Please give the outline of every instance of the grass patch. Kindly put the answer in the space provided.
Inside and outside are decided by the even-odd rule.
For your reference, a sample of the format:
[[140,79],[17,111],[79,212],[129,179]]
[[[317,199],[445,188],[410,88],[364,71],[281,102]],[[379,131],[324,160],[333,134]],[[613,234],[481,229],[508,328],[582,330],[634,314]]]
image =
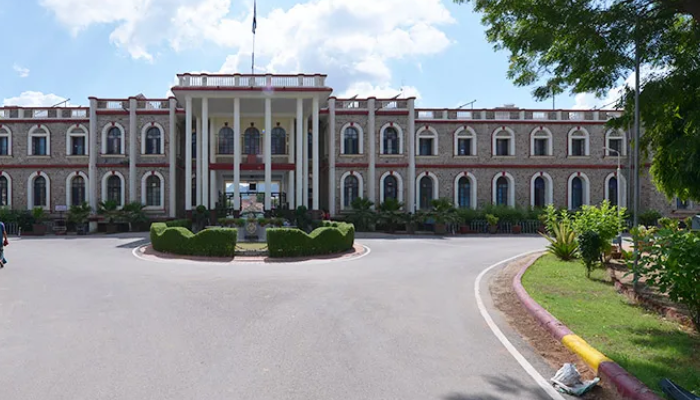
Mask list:
[[266,250],[267,248],[267,243],[262,242],[260,243],[255,242],[247,243],[246,242],[240,243],[240,242],[236,244],[236,248],[239,250],[248,251],[259,251]]
[[664,378],[669,378],[696,394],[700,394],[700,336],[683,329],[678,324],[663,320],[658,314],[651,313],[638,306],[630,304],[627,298],[617,293],[605,271],[593,270],[592,279],[585,278],[585,269],[580,261],[563,262],[551,255],[544,255],[525,274],[522,281],[527,292],[541,305],[578,335],[604,354],[612,359],[659,394],[662,394],[658,381]]

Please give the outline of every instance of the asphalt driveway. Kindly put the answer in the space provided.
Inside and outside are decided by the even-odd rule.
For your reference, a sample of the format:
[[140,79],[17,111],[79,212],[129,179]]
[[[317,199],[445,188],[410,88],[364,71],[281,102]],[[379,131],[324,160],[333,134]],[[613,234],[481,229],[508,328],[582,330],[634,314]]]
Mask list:
[[[146,242],[138,237],[102,237],[18,239],[5,250],[10,263],[0,273],[0,399],[16,400],[179,399],[364,399],[421,399],[470,400],[550,399],[496,339],[477,309],[473,286],[478,273],[498,261],[544,246],[541,237],[493,237],[393,239],[379,238],[357,240],[372,249],[366,257],[351,261],[291,264],[168,264],[143,261],[132,256],[132,248]],[[504,331],[547,379],[552,371],[505,327]]]

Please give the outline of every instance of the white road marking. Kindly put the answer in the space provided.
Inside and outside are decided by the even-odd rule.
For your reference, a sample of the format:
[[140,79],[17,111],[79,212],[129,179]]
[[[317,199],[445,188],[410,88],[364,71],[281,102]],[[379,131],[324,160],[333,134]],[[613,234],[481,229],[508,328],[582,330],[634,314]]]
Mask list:
[[492,265],[481,272],[476,279],[474,288],[478,308],[482,316],[494,334],[521,366],[535,381],[553,400],[566,400],[557,390],[555,390],[552,386],[525,358],[512,344],[494,322],[485,307],[480,292],[480,284],[483,276],[496,267],[503,264],[524,256],[535,253],[541,252],[543,250],[535,250],[515,256]]

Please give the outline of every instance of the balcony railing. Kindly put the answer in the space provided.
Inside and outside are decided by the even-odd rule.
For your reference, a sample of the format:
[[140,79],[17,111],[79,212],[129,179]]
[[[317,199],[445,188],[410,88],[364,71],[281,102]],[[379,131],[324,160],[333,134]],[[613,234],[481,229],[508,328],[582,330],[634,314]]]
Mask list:
[[211,74],[178,74],[178,86],[182,88],[186,87],[205,88],[325,88],[326,75],[315,75],[275,75],[269,74],[265,75],[235,74],[231,75]]
[[89,108],[85,107],[63,107],[45,108],[23,107],[2,107],[0,110],[0,119],[10,120],[15,119],[84,119],[88,118],[88,114]]
[[[102,111],[129,111],[130,101],[129,99],[97,99],[97,110]],[[148,110],[169,110],[169,99],[137,99],[137,111]]]
[[608,121],[609,119],[618,117],[622,114],[620,111],[606,110],[521,110],[515,109],[509,110],[487,109],[464,111],[466,110],[434,109],[416,109],[416,120],[490,120],[499,121],[510,120],[533,121]]

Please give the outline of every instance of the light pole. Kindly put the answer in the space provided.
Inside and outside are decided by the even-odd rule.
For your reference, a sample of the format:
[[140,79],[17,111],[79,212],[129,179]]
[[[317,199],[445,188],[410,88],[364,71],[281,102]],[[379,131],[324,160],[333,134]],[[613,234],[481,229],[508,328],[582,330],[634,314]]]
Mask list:
[[621,251],[622,249],[622,244],[621,223],[622,219],[621,210],[621,200],[622,196],[621,189],[621,155],[620,151],[605,146],[604,149],[605,150],[616,153],[617,155],[616,183],[617,189],[617,202],[618,224],[618,245]]

